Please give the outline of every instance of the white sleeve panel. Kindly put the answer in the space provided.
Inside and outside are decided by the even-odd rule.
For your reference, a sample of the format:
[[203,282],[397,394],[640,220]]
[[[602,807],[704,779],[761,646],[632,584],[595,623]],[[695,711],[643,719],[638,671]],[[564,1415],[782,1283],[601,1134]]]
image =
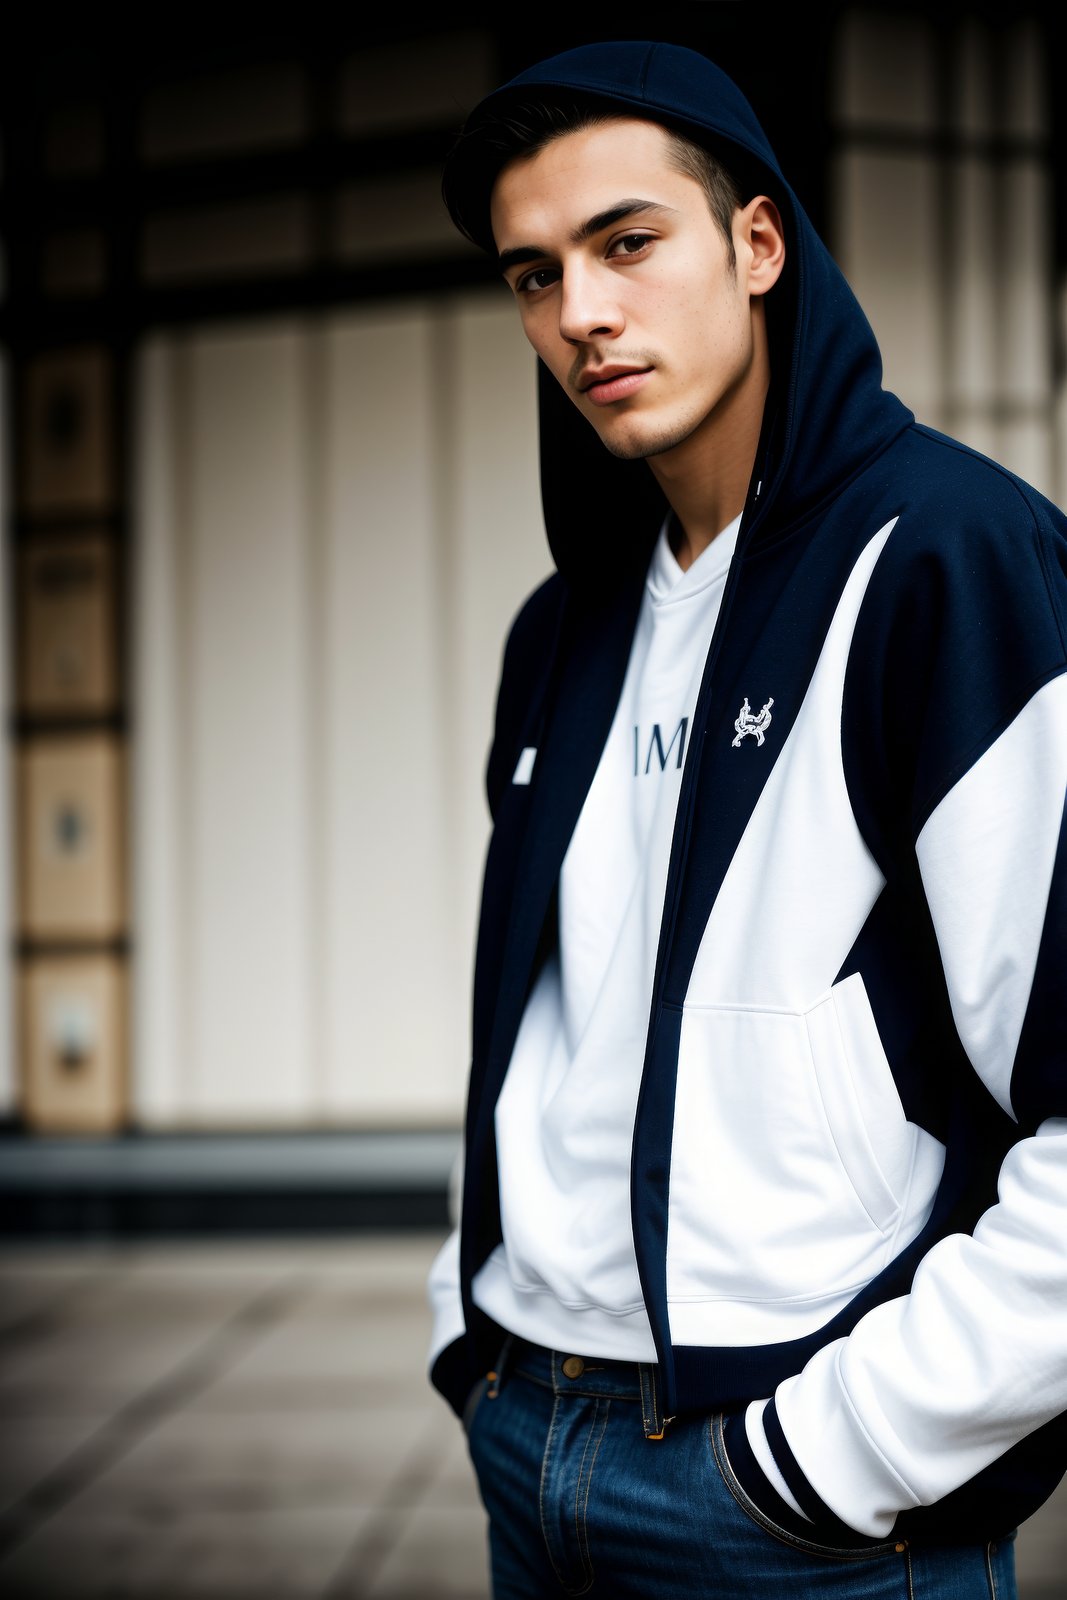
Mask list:
[[928,819],[916,842],[916,852],[938,941],[956,1027],[973,1066],[1003,1109],[1013,1115],[1009,1083],[1033,978],[1059,838],[1067,776],[1067,676],[1058,676],[1037,692],[1008,727],[946,795]]
[[968,1480],[1028,1434],[1067,1408],[1067,1121],[1052,1118],[1010,1150],[1000,1174],[998,1203],[983,1214],[972,1235],[952,1234],[933,1248],[919,1266],[910,1294],[877,1307],[859,1322],[850,1336],[826,1346],[775,1392],[776,1409],[789,1447],[814,1490],[843,1521],[872,1537],[887,1537],[899,1511],[933,1503]]
[[447,1346],[465,1333],[465,1325],[460,1288],[459,1253],[459,1231],[457,1227],[446,1241],[432,1263],[428,1279],[428,1296],[433,1315],[433,1325],[427,1371],[431,1371],[436,1359]]

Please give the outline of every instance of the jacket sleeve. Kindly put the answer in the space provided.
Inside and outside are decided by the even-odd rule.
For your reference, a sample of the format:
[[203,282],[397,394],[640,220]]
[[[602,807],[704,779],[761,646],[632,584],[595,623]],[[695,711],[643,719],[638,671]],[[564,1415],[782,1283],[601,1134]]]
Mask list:
[[[911,701],[912,721],[920,726],[910,777],[920,774],[923,803],[913,847],[957,1033],[974,1072],[1020,1133],[1000,1168],[996,1200],[972,1230],[943,1237],[920,1262],[909,1293],[879,1306],[780,1385],[762,1414],[766,1442],[795,1497],[811,1519],[834,1518],[874,1539],[888,1536],[902,1512],[932,1504],[963,1485],[1035,1430],[1067,1410],[1067,1080],[1064,973],[1067,968],[1067,839],[1063,810],[1067,781],[1067,674],[1065,670],[1062,518],[1052,540],[1037,538],[1000,582],[986,581],[984,599],[955,606],[965,623],[946,623],[942,654],[921,664],[932,686],[923,717],[921,699]],[[987,669],[1004,700],[976,738],[974,696],[984,705],[982,674]],[[983,569],[971,550],[968,571]],[[1005,660],[987,663],[1004,646]]]

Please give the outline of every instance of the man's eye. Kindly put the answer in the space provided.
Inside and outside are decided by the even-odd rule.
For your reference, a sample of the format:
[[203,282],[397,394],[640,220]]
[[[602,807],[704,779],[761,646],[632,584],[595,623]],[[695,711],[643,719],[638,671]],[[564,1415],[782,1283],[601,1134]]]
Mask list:
[[638,253],[652,242],[652,235],[632,234],[621,237],[614,242],[609,253],[616,256],[623,255],[630,255]]
[[516,285],[516,291],[521,294],[535,292],[547,287],[559,277],[558,269],[550,268],[538,268],[521,276]]

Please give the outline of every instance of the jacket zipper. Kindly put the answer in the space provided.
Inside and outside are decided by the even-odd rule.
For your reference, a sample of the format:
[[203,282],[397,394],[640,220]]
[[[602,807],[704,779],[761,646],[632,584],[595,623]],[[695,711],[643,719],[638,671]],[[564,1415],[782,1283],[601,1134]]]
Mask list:
[[[635,1137],[641,1121],[649,1058],[661,1006],[669,953],[672,947],[680,898],[680,887],[689,849],[696,787],[706,729],[706,714],[711,702],[711,690],[732,603],[738,585],[741,562],[748,544],[764,480],[761,474],[744,515],[753,514],[746,530],[743,519],[709,648],[693,714],[694,726],[698,731],[695,747],[691,744],[683,778],[676,814],[674,840],[678,845],[677,857],[673,851],[664,897],[664,911],[650,1009],[644,1062],[635,1118]],[[669,1329],[651,1328],[659,1359],[666,1403],[677,1404]],[[631,1161],[631,1222],[637,1209],[635,1188],[638,1163]],[[641,1258],[637,1261],[646,1307],[652,1302]],[[673,1418],[663,1418],[663,1431]],[[662,1440],[663,1433],[647,1437]]]

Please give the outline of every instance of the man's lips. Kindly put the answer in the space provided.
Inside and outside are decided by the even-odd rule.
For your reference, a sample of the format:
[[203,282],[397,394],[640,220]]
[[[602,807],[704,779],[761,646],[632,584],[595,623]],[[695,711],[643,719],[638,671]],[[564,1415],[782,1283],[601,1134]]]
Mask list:
[[652,370],[651,366],[641,368],[610,366],[586,372],[579,382],[578,387],[589,399],[598,404],[607,404],[626,397],[639,389]]

